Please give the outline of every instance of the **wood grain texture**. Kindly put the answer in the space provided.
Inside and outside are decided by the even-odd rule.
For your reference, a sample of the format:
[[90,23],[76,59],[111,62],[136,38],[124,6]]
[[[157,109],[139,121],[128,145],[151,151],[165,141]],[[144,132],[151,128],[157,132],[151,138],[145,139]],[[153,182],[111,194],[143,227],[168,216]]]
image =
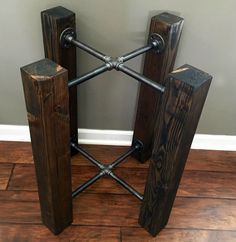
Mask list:
[[[102,163],[108,164],[115,160],[123,154],[130,148],[126,147],[113,146],[93,145],[91,146],[87,145],[83,145],[82,147],[91,154],[98,160],[104,162]],[[118,166],[120,167],[135,168],[147,168],[149,164],[138,162],[134,157],[130,156],[123,162]],[[82,155],[78,154],[78,155],[72,157],[72,164],[74,165],[78,165],[82,166],[83,165],[88,166],[92,166],[91,162],[86,159]]]
[[[35,171],[33,165],[27,164],[20,164],[15,167],[10,183],[9,181],[8,191],[37,191],[37,186],[36,182]],[[117,168],[115,172],[116,174],[124,179],[129,183],[133,185],[137,190],[143,193],[145,182],[145,177],[147,173],[147,170],[134,168],[132,169],[128,168],[128,169]],[[120,194],[130,194],[126,190],[109,177],[104,177],[98,181],[89,188],[84,191],[86,192],[97,193],[109,193]],[[96,167],[88,166],[72,166],[72,191],[81,184],[85,182],[98,172],[98,170]]]
[[8,191],[0,191],[0,201],[8,201],[15,202],[13,201],[19,202],[17,201],[24,202],[37,202],[39,201],[38,192],[36,191],[12,191],[6,190]]
[[67,83],[68,78],[66,70],[49,59],[45,59],[21,68],[25,98],[31,137],[33,154],[34,158],[38,185],[42,219],[45,225],[56,234],[60,232],[72,222],[72,209],[71,186],[70,148],[69,125],[69,101]]
[[236,241],[236,232],[234,231],[217,231],[186,229],[166,229],[162,230],[158,236],[154,238],[153,237],[151,238],[149,234],[145,231],[139,228],[134,228],[126,227],[121,229],[122,239],[122,241],[129,242],[137,241],[142,242],[224,242],[231,242]]
[[33,159],[31,143],[29,142],[23,142],[5,141],[0,141],[0,155],[1,153],[0,159],[0,163],[33,163]]
[[203,150],[191,150],[188,157],[188,161],[186,167],[186,169],[199,170],[211,171],[226,172],[235,172],[236,170],[236,159],[235,152],[231,151],[223,151]]
[[[9,160],[10,165],[16,163],[11,179],[12,185],[17,186],[17,190],[0,190],[0,241],[8,242],[19,241],[122,241],[128,241],[199,242],[235,242],[236,224],[236,204],[234,196],[234,189],[236,169],[234,165],[236,161],[236,152],[193,150],[190,153],[186,168],[184,172],[167,228],[161,231],[158,236],[154,238],[137,224],[140,201],[128,194],[121,188],[116,188],[116,184],[107,179],[103,180],[103,184],[96,183],[89,189],[74,200],[74,210],[75,224],[67,228],[59,236],[54,236],[41,222],[38,194],[35,187],[30,186],[32,182],[36,183],[32,177],[34,173],[33,164],[27,164],[31,155],[30,152],[24,155],[23,150],[28,150],[30,143],[10,142],[0,142],[0,151],[10,146],[12,161],[8,159],[8,152],[1,153],[1,160]],[[136,162],[134,158],[115,171],[121,176],[135,186],[145,180],[145,176],[141,171],[147,172],[147,165]],[[107,161],[126,150],[126,147],[108,147],[107,152],[105,147],[87,145],[83,147],[92,152],[94,156]],[[76,165],[72,167],[75,184],[88,176],[97,168],[85,164],[80,155],[75,155]],[[23,158],[18,157],[22,150]],[[135,169],[132,174],[132,165]],[[76,176],[78,171],[81,176]],[[32,187],[35,191],[29,191]],[[140,172],[135,173],[138,168]],[[112,195],[114,191],[118,193]],[[25,159],[26,164],[22,163]]]
[[12,176],[12,177],[9,183],[8,190],[21,190],[36,191],[38,190],[37,185],[35,170],[35,168],[33,164],[16,164]]
[[229,199],[213,199],[203,198],[205,199],[197,198],[181,198],[177,197],[175,201],[173,210],[168,223],[167,228],[178,228],[199,229],[203,228],[207,229],[216,230],[230,230],[235,231],[236,226],[235,222],[236,216],[236,211],[234,207],[236,205],[235,200]]
[[120,229],[117,227],[113,227],[105,228],[107,227],[89,226],[71,226],[68,228],[61,234],[55,237],[48,229],[41,225],[19,225],[15,224],[10,226],[0,224],[0,241],[9,242],[17,241],[18,242],[26,242],[24,241],[31,242],[39,241],[62,242],[72,242],[70,241],[77,242],[108,242],[120,242]]
[[10,223],[8,224],[15,223],[20,223],[24,224],[27,223],[32,223],[41,224],[40,205],[38,202],[16,201],[11,201],[7,200],[9,201],[1,201],[0,204],[0,211],[1,211],[0,215],[0,219],[1,223]]
[[[185,170],[199,170],[225,172],[236,172],[236,153],[232,151],[200,150],[190,150],[190,151],[186,165]],[[32,152],[31,143],[27,142],[0,141],[0,153],[2,154],[0,157],[0,163],[12,163],[16,164],[21,163],[33,163],[33,159]],[[98,159],[107,163],[114,160],[126,151],[127,147],[114,146],[94,145],[82,145],[82,147],[92,154]],[[137,161],[133,157],[129,157],[125,162],[120,165],[120,167],[148,168],[150,162],[141,163]],[[73,165],[90,166],[93,165],[82,156],[78,154],[78,155],[72,157],[71,161]]]
[[[74,200],[74,216],[75,218],[73,223],[77,225],[91,225],[114,226],[124,226],[128,223],[130,227],[139,227],[138,222],[138,213],[140,205],[140,201],[130,195],[100,194],[94,194],[84,193]],[[236,231],[236,205],[235,200],[219,199],[211,199],[207,198],[203,199],[199,198],[191,198],[177,197],[173,209],[167,228],[207,229],[218,230],[229,230]]]
[[[236,199],[235,187],[236,181],[236,169],[235,173],[198,171],[185,170],[179,187],[177,195],[184,197],[222,198],[231,199]],[[14,169],[8,188],[9,191],[37,191],[37,187],[34,167],[30,164],[17,164]],[[148,170],[141,168],[116,168],[115,173],[116,174],[121,177],[134,187],[141,193],[143,193],[147,176]],[[109,177],[104,177],[83,192],[89,193],[101,193],[124,194],[129,194],[126,190]],[[72,191],[81,184],[85,182],[98,172],[97,167],[78,165],[72,167]]]
[[[166,77],[173,69],[177,52],[184,21],[183,18],[174,15],[169,13],[161,13],[151,19],[150,29],[149,34],[153,33],[157,33],[161,35],[165,42],[165,49],[160,55],[152,51],[147,53],[145,59],[143,72],[144,76],[145,76],[154,81],[165,86]],[[139,95],[136,119],[135,123],[133,141],[138,140],[142,141],[144,148],[141,152],[134,153],[136,158],[141,161],[145,161],[151,157],[152,150],[153,146],[154,136],[154,129],[160,107],[159,104],[161,96],[161,93],[154,90],[145,84],[141,84],[140,88]]]
[[235,187],[236,181],[236,173],[231,173],[200,171],[188,171],[186,170],[183,175],[178,191],[178,196],[193,197],[202,197],[219,198],[232,199],[236,199]]
[[[131,185],[138,191],[142,194],[144,190],[145,181],[146,173],[147,175],[147,170],[134,168],[115,168],[114,173],[123,179]],[[88,188],[86,192],[93,193],[102,193],[123,194],[129,194],[129,192],[121,186],[115,181],[109,177],[103,177],[94,184],[89,188]],[[91,168],[87,167],[82,167],[74,166],[72,169],[72,183],[74,188],[80,184],[81,184],[90,178],[91,178],[91,174],[96,174],[95,171],[96,168],[92,170]]]
[[102,226],[124,226],[125,224],[129,224],[129,226],[133,226],[138,227],[138,212],[140,204],[140,201],[132,195],[112,194],[99,194],[83,193],[73,200],[73,209],[74,219],[73,224],[78,225],[94,225],[96,224]]
[[[68,70],[68,79],[70,80],[75,78],[77,74],[76,71],[77,66],[76,51],[76,47],[72,46],[69,48],[62,48],[60,44],[60,36],[63,30],[69,27],[75,29],[75,14],[71,11],[65,8],[59,6],[54,8],[48,9],[41,13],[42,26],[44,46],[45,53],[45,57],[50,59],[62,66]],[[77,119],[77,86],[71,88],[69,93],[70,121],[70,135],[72,140],[76,143],[78,142]],[[74,149],[71,154],[77,153]]]
[[[187,163],[185,169],[188,170],[203,170],[208,171],[229,172],[236,172],[236,153],[232,151],[200,150],[190,150]],[[85,149],[95,157],[100,160],[107,164],[114,160],[119,156],[124,153],[127,149],[127,147],[112,146],[94,145],[83,145],[82,147]],[[144,169],[149,167],[149,162],[141,163],[137,161],[132,157],[128,157],[125,162],[121,163],[120,167],[135,168],[139,168]],[[72,165],[88,166],[92,166],[91,162],[90,162],[85,158],[81,155],[77,154],[79,155],[72,157]]]
[[150,163],[147,181],[144,196],[144,200],[140,212],[139,223],[153,235],[156,235],[167,223],[185,165],[191,145],[197,126],[212,78],[211,76],[189,65],[185,65],[171,73],[167,79],[165,91],[162,98],[162,103],[158,120],[156,124],[155,136],[155,140],[153,148],[152,159]]
[[[97,194],[83,193],[73,201],[74,225],[124,227],[122,226],[139,227],[138,220],[138,214],[140,203],[136,198],[130,195],[108,194]],[[173,209],[167,228],[184,229],[226,230],[231,231],[236,231],[236,205],[235,200],[229,199],[190,198],[178,197],[176,198]],[[0,219],[1,223],[16,224],[14,223],[41,224],[40,213],[40,207],[38,202],[17,201],[8,199],[8,201],[0,201]]]
[[10,177],[13,167],[13,165],[11,164],[1,164],[0,162],[0,190],[5,190],[7,188]]

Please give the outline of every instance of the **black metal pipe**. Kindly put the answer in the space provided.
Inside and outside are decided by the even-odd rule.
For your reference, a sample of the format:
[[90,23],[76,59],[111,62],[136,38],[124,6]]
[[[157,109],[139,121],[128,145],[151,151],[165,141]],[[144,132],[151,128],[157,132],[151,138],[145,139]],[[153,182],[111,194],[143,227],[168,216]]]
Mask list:
[[143,196],[137,191],[122,179],[116,175],[112,172],[110,172],[109,175],[116,181],[121,185],[127,190],[135,196],[140,200],[143,201]]
[[139,81],[144,83],[148,85],[156,90],[163,92],[164,92],[165,88],[165,87],[149,79],[133,70],[128,67],[123,65],[124,64],[121,64],[117,66],[118,70],[119,70],[128,75]]
[[87,188],[95,182],[100,178],[105,175],[102,173],[104,172],[99,172],[99,173],[95,175],[95,176],[91,178],[86,182],[77,188],[72,192],[72,198],[76,197],[76,196]]
[[78,40],[68,37],[67,40],[70,43],[81,49],[97,58],[103,61],[106,61],[109,57],[107,56],[103,53],[97,50]]
[[101,169],[104,169],[104,165],[99,161],[97,160],[91,155],[79,146],[78,146],[74,143],[72,141],[71,146],[74,148],[90,161],[95,165]]
[[131,147],[126,153],[122,155],[114,161],[109,165],[108,164],[108,169],[110,169],[110,170],[117,166],[129,156],[137,150],[138,148],[134,146],[135,147]]
[[119,61],[125,62],[133,58],[146,52],[154,48],[152,44],[147,45],[145,46],[132,51],[133,52],[130,52],[118,58],[119,59],[121,60]]
[[106,64],[104,65],[103,65],[97,68],[92,70],[93,71],[88,72],[85,74],[68,82],[68,87],[74,87],[72,86],[78,85],[98,75],[108,70],[109,68],[110,67]]

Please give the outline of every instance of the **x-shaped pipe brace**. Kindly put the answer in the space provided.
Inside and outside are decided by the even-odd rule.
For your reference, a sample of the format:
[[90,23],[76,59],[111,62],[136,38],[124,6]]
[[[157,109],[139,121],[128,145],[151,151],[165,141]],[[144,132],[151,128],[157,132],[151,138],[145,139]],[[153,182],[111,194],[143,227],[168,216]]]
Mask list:
[[[97,58],[105,62],[105,64],[89,72],[74,79],[69,81],[68,87],[72,87],[80,84],[106,71],[114,70],[121,71],[126,74],[141,82],[146,84],[158,91],[164,92],[165,88],[161,85],[151,80],[137,72],[124,65],[124,61],[125,62],[135,57],[148,51],[153,50],[158,54],[162,52],[165,47],[165,43],[163,39],[160,35],[155,33],[151,34],[149,38],[149,42],[146,46],[139,48],[120,57],[115,58],[108,56],[85,44],[80,41],[76,40],[76,34],[73,28],[67,28],[62,32],[60,38],[62,48],[69,48],[73,45],[83,50]],[[75,189],[72,193],[73,198],[83,191],[99,179],[104,176],[108,176],[112,177],[112,178],[140,200],[143,200],[143,196],[126,182],[115,174],[112,170],[114,168],[117,166],[129,156],[136,151],[140,151],[143,147],[142,143],[140,141],[136,141],[130,149],[124,154],[110,164],[107,165],[97,160],[78,145],[72,142],[71,146],[90,161],[101,170],[98,173],[86,182]]]
[[136,151],[140,151],[143,147],[142,143],[140,141],[136,141],[133,145],[129,150],[114,161],[108,165],[101,162],[97,160],[83,149],[75,143],[71,143],[71,146],[90,161],[101,170],[94,176],[88,180],[88,181],[81,185],[72,192],[72,197],[74,198],[75,197],[103,176],[109,176],[111,177],[117,182],[121,185],[132,194],[142,201],[143,200],[143,196],[126,182],[122,179],[113,173],[112,169],[116,167],[122,162],[129,156]]
[[165,43],[163,39],[160,35],[156,33],[152,33],[149,38],[149,42],[146,46],[139,48],[120,57],[116,57],[114,58],[106,55],[87,45],[76,39],[76,32],[71,28],[66,28],[61,34],[60,40],[62,48],[68,48],[73,45],[83,50],[97,58],[105,62],[105,64],[91,71],[90,71],[85,74],[74,79],[69,81],[68,86],[71,87],[78,85],[104,72],[114,70],[121,71],[126,74],[141,82],[146,84],[158,91],[164,92],[165,88],[161,85],[151,80],[139,73],[124,65],[124,61],[125,62],[133,58],[150,50],[154,50],[158,54],[162,52],[165,47]]

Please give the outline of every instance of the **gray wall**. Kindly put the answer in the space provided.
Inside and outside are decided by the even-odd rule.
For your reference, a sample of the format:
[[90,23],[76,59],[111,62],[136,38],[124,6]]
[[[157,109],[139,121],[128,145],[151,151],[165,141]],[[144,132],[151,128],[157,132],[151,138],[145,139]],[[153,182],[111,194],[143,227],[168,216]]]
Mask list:
[[[235,29],[236,17],[235,10],[236,4],[234,0],[219,1],[207,0],[192,1],[186,0],[173,1],[169,0],[148,0],[144,1],[138,0],[102,0],[98,1],[78,0],[63,1],[43,0],[11,0],[2,2],[0,12],[1,39],[0,50],[0,124],[12,124],[23,125],[27,124],[23,93],[19,72],[19,68],[24,65],[37,60],[43,58],[43,49],[40,19],[40,11],[54,6],[61,5],[70,9],[77,13],[77,22],[79,39],[112,56],[118,56],[145,44],[149,20],[151,16],[163,10],[178,14],[185,18],[185,23],[176,63],[176,67],[188,63],[209,72],[214,78],[200,122],[197,133],[236,135],[236,97],[235,93],[236,87],[235,74],[236,52],[236,33]],[[131,130],[133,126],[134,112],[136,101],[138,84],[132,79],[113,71],[104,74],[79,87],[79,127],[83,128]],[[100,64],[97,60],[79,51],[78,56],[78,70],[80,74]],[[143,58],[137,58],[128,64],[133,68],[140,71]]]

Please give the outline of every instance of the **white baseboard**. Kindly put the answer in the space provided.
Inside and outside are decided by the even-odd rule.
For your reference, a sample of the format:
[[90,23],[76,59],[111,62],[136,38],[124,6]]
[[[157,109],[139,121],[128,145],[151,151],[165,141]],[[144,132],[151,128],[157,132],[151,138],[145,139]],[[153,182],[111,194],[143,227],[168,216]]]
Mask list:
[[29,142],[30,140],[30,136],[29,127],[27,126],[19,125],[0,125],[0,141],[18,141]]
[[[86,144],[109,145],[114,145],[127,146],[131,145],[132,138],[133,134],[133,131],[111,130],[82,129],[78,129],[79,139],[79,144]],[[195,134],[193,142],[191,148],[194,149],[215,150],[236,151],[236,136],[215,135]],[[17,141],[30,142],[30,137],[29,130],[28,126],[6,125],[0,125],[0,141]]]
[[130,146],[132,141],[133,131],[113,130],[106,130],[86,129],[78,129],[78,131],[79,143],[84,144],[88,144],[107,145],[115,145],[126,146]]

